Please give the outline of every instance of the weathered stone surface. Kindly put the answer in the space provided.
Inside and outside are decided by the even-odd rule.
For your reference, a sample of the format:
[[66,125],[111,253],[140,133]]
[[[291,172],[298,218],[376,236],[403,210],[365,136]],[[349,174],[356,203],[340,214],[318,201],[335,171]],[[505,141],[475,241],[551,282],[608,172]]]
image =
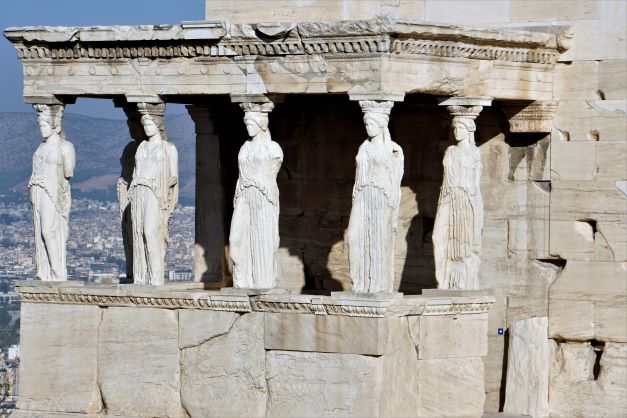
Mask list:
[[611,259],[602,261],[627,261],[627,224],[623,222],[597,222],[597,232],[594,237],[596,241],[599,234],[604,240],[610,252]]
[[555,127],[561,132],[562,136],[567,138],[571,141],[621,141],[625,140],[625,120],[626,114],[624,108],[624,100],[609,101],[599,100],[568,100],[560,102],[554,121]]
[[388,318],[363,318],[343,316],[311,315],[291,315],[269,313],[265,314],[264,328],[265,332],[264,341],[265,350],[301,351],[313,352],[348,353],[370,355],[381,355],[385,353],[388,344],[389,332]]
[[213,338],[226,334],[230,331],[233,324],[240,315],[233,312],[229,312],[205,310],[179,310],[178,344],[180,349],[188,348],[193,346],[197,346]]
[[523,22],[528,21],[543,21],[587,19],[597,19],[599,16],[598,3],[596,0],[581,0],[574,2],[567,0],[547,0],[540,2],[531,2],[523,0],[511,0],[511,18],[512,22],[519,21]]
[[589,262],[572,260],[568,261],[562,273],[551,287],[550,292],[551,300],[561,299],[566,300],[585,300],[598,302],[615,303],[619,306],[626,301],[625,289],[627,284],[627,263],[615,262]]
[[597,172],[597,142],[587,141],[553,141],[551,144],[551,180],[595,180]]
[[507,243],[507,253],[509,257],[520,257],[532,259],[541,258],[546,258],[549,252],[548,232],[549,220],[521,219],[509,219],[507,222],[508,226]]
[[102,410],[102,403],[97,381],[97,366],[98,326],[101,316],[100,308],[96,306],[79,306],[55,304],[43,304],[23,303],[21,309],[20,356],[19,393],[18,408],[26,410],[57,412],[62,413],[78,413],[95,414]]
[[510,339],[508,356],[505,405],[503,411],[512,414],[528,415],[534,417],[548,417],[549,411],[549,370],[548,317],[535,317],[529,319],[514,321],[509,327]]
[[487,354],[487,341],[488,329],[487,314],[478,314],[476,315],[447,315],[408,317],[411,335],[416,347],[419,359],[453,358],[460,357],[479,357]]
[[417,415],[427,417],[479,417],[483,415],[485,396],[483,386],[477,383],[484,380],[484,369],[483,362],[480,357],[456,358],[419,360],[418,365],[419,384],[418,389],[420,396],[420,408]]
[[[575,61],[571,63],[558,63],[555,67],[553,93],[554,91],[554,99],[562,101],[564,100],[585,99],[595,100],[599,99],[599,88],[598,77],[600,63],[597,61]],[[528,4],[542,4],[533,2]]]
[[[627,312],[624,303],[610,303],[596,302],[594,309],[594,339],[600,341],[627,342]],[[623,292],[626,290],[623,287]]]
[[624,60],[604,60],[599,62],[598,79],[598,87],[604,98],[608,100],[618,99],[627,100],[627,61],[623,59]]
[[335,416],[370,416],[379,409],[379,393],[382,388],[381,374],[382,363],[381,358],[352,354],[315,353],[291,351],[273,351],[267,353],[267,366],[268,396],[267,415],[275,417],[291,417],[295,416],[308,417]]
[[[625,29],[624,18],[612,16],[604,19],[601,24],[599,20],[579,20],[567,22],[572,26],[572,31],[574,35],[571,48],[559,57],[561,61],[598,60],[627,59],[627,52],[625,46]],[[603,45],[602,49],[599,45]]]
[[[596,178],[598,180],[606,180],[613,181],[627,179],[627,159],[623,157],[627,154],[627,140],[622,141],[602,142],[597,143],[596,157],[597,161],[596,163],[597,167]],[[627,127],[624,134],[626,140],[627,138]]]
[[426,0],[425,5],[425,20],[435,22],[445,22],[474,25],[475,24],[491,24],[509,21],[509,4],[506,2],[500,2],[496,3],[488,0],[476,0],[472,2],[457,2],[453,0]]
[[558,256],[567,260],[594,260],[595,248],[595,242],[593,228],[589,222],[581,221],[550,221],[550,247],[549,251],[552,256]]
[[573,181],[553,180],[551,184],[551,221],[565,220],[590,219],[598,221],[625,222],[625,208],[626,196],[613,182],[603,181]]
[[136,416],[171,417],[185,417],[180,400],[180,378],[178,336],[178,311],[152,308],[138,308],[110,307],[104,311],[98,334],[98,382],[108,415],[129,417]]
[[[595,355],[595,350],[590,343],[568,343],[554,344],[554,358],[551,370],[551,376],[549,393],[551,417],[571,417],[575,416],[598,417],[618,417],[627,415],[627,388],[624,383],[627,378],[627,344],[621,343],[606,343],[603,352]],[[600,354],[599,371],[595,371],[595,358]]]
[[508,242],[504,242],[502,238],[508,234],[508,221],[504,219],[485,219],[482,232],[482,259],[489,258],[507,258]]
[[595,311],[593,302],[585,300],[558,300],[552,299],[549,303],[549,337],[554,339],[563,340],[575,340],[584,341],[594,339],[595,321]]
[[306,19],[326,21],[371,18],[380,13],[390,13],[394,15],[406,16],[419,20],[423,18],[424,12],[424,0],[377,1],[367,0],[348,1],[338,0],[317,0],[312,2],[296,3],[291,0],[264,0],[256,2],[254,9],[244,0],[233,0],[226,3],[222,3],[210,0],[205,3],[206,20],[226,19],[236,23],[240,23],[297,21]]
[[181,371],[181,402],[186,411],[192,416],[227,416],[231,417],[250,416],[264,416],[266,412],[266,401],[267,397],[265,355],[263,344],[263,313],[248,313],[240,316],[232,325],[229,334],[216,336],[210,332],[202,338],[203,343],[182,350],[180,363]]
[[387,351],[383,357],[381,394],[378,415],[385,417],[414,417],[419,408],[418,375],[418,361],[414,343],[410,335],[408,320],[413,317],[390,318],[390,336]]

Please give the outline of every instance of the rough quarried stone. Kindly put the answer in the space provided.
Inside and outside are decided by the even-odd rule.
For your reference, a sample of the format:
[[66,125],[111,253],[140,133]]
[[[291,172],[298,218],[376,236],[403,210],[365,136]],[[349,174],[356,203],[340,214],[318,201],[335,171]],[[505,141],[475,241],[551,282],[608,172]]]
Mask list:
[[152,308],[128,308],[110,307],[104,311],[98,334],[98,382],[108,416],[123,416],[184,417],[185,415],[181,406],[180,393],[181,388],[179,359],[180,353],[178,342],[178,311]]
[[[550,401],[550,416],[569,418],[575,416],[598,417],[618,417],[627,415],[627,389],[624,383],[627,378],[627,369],[625,365],[627,358],[627,343],[606,343],[604,347],[594,347],[588,342],[582,343],[565,343],[555,344],[553,363],[551,369],[551,376],[549,397]],[[600,355],[597,371],[595,364],[596,359]]]
[[[187,412],[192,416],[218,416],[233,417],[265,415],[268,392],[266,380],[266,356],[263,344],[263,314],[257,313],[241,315],[231,326],[228,334],[217,335],[209,329],[203,338],[198,334],[201,344],[182,349],[180,362],[181,384],[181,402]],[[223,328],[232,321],[228,317]],[[217,317],[213,320],[225,320]]]
[[504,409],[504,413],[527,415],[534,417],[548,417],[549,411],[549,362],[550,356],[548,335],[548,317],[536,317],[523,320],[514,321],[509,328],[510,338],[507,368],[506,393]]
[[20,364],[18,409],[65,413],[69,412],[91,414],[99,413],[103,407],[97,381],[97,362],[98,326],[101,316],[100,309],[96,306],[78,306],[51,304],[39,304],[23,303],[21,309]]

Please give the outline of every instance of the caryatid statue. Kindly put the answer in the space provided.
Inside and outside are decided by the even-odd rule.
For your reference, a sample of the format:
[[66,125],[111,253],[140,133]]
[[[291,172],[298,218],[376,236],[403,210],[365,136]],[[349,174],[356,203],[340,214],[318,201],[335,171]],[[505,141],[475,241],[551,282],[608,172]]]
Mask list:
[[233,266],[233,287],[263,289],[276,287],[277,265],[276,255],[279,245],[279,191],[276,179],[283,160],[283,153],[281,148],[276,142],[272,141],[268,125],[268,114],[273,108],[273,103],[240,103],[241,108],[245,111],[244,121],[250,139],[245,142],[238,154],[239,175],[235,191],[234,206],[229,239],[229,253]]
[[484,211],[480,189],[481,163],[480,149],[475,144],[474,133],[476,129],[474,120],[481,110],[482,106],[447,106],[453,116],[452,127],[452,135],[458,144],[447,147],[443,161],[444,173],[432,237],[433,241],[437,283],[439,289],[450,289],[469,290],[478,289],[478,274],[480,262],[481,238]]
[[121,173],[117,183],[117,193],[123,242],[126,264],[126,278],[133,278],[133,233],[131,211],[130,187],[135,166],[135,154],[139,145],[145,138],[145,134],[144,129],[141,123],[141,116],[137,104],[131,103],[123,106],[127,119],[127,123],[132,141],[125,146],[120,159]]
[[39,127],[44,140],[38,147],[33,156],[32,174],[29,183],[34,225],[35,255],[37,279],[47,281],[67,281],[66,254],[66,243],[68,236],[68,223],[71,200],[70,179],[73,175],[75,166],[75,153],[73,145],[65,140],[61,125],[64,107],[60,105],[49,105],[37,104],[33,106],[38,113]]
[[392,140],[388,129],[389,115],[394,102],[360,101],[360,105],[364,114],[363,118],[369,138],[362,143],[356,157],[356,176],[353,191],[353,200],[348,229],[349,265],[353,292],[393,292],[394,276],[394,248],[401,193],[401,182],[404,171],[404,156],[401,147]]
[[135,165],[130,190],[132,229],[133,227],[133,276],[135,284],[143,284],[160,285],[164,284],[164,267],[166,248],[169,240],[168,229],[169,220],[178,199],[178,154],[175,146],[164,139],[153,115],[140,109],[142,125],[147,139],[140,143],[135,153]]

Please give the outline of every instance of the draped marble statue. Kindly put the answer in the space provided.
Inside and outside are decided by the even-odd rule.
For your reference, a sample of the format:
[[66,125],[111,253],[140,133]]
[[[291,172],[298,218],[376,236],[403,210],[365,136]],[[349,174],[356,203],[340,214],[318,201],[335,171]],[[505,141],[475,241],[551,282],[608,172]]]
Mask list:
[[178,199],[178,154],[175,146],[164,139],[152,115],[148,113],[142,112],[141,120],[147,139],[141,142],[137,148],[135,155],[135,165],[130,190],[131,212],[133,235],[133,276],[135,284],[144,284],[159,285],[164,284],[164,261],[168,239],[168,225],[171,214]]
[[362,143],[356,157],[356,176],[353,191],[353,202],[348,229],[349,265],[353,292],[393,292],[394,276],[394,247],[401,193],[400,187],[404,169],[404,158],[402,148],[392,140],[388,129],[389,115],[394,102],[359,101],[364,113],[364,121],[369,138]]
[[268,125],[268,114],[273,108],[273,103],[241,103],[241,107],[245,113],[244,120],[250,140],[246,141],[239,151],[238,158],[239,173],[234,198],[234,208],[229,239],[229,253],[233,266],[233,287],[263,289],[276,287],[277,265],[276,255],[279,245],[279,192],[276,178],[283,160],[283,153],[281,148],[276,142],[272,141]]
[[131,140],[125,147],[120,159],[121,173],[117,183],[117,193],[123,242],[126,264],[126,278],[133,278],[133,234],[131,210],[130,187],[135,166],[135,155],[139,144],[145,137],[144,129],[141,123],[141,117],[136,104],[129,104],[124,107],[124,111],[127,117],[127,124],[130,132]]
[[443,161],[444,173],[433,232],[433,243],[437,282],[440,289],[450,289],[469,290],[478,289],[478,274],[480,261],[481,237],[483,222],[483,205],[480,189],[481,164],[480,153],[474,139],[475,124],[473,119],[477,116],[482,107],[475,106],[470,113],[465,108],[449,107],[453,115],[452,132],[457,144],[447,148]]
[[73,145],[65,139],[61,125],[64,109],[62,105],[33,105],[38,114],[39,127],[44,140],[38,147],[33,156],[32,173],[29,184],[34,226],[36,272],[38,280],[51,281],[67,281],[66,254],[66,243],[68,236],[68,223],[71,200],[71,193],[69,180],[73,175],[75,164],[75,153]]

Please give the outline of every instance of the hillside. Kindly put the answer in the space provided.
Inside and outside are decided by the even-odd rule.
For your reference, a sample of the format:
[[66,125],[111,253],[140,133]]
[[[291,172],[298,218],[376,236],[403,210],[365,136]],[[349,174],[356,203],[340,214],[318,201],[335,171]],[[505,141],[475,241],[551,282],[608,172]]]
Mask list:
[[[130,140],[125,120],[102,119],[67,113],[64,118],[64,127],[67,139],[73,143],[76,151],[77,162],[73,184],[73,194],[77,196],[84,195],[107,200],[115,199],[115,185],[120,171],[119,158],[124,147]],[[0,193],[11,191],[27,194],[27,181],[31,172],[31,156],[41,140],[36,118],[36,112],[31,113],[0,113],[0,142],[3,151],[0,155]],[[166,115],[166,126],[170,140],[178,147],[181,184],[181,197],[187,200],[194,198],[194,177],[195,159],[194,126],[188,114]]]

